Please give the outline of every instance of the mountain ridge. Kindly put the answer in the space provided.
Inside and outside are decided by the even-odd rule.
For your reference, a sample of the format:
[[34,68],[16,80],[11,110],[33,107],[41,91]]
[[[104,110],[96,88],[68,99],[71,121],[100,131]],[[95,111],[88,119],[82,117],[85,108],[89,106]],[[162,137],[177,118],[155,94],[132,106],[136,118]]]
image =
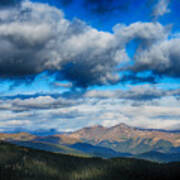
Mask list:
[[161,180],[178,179],[180,176],[180,172],[179,170],[180,166],[180,162],[168,163],[160,163],[152,162],[145,160],[133,158],[114,158],[108,159],[93,157],[84,157],[71,155],[67,155],[59,153],[55,153],[19,146],[9,143],[0,141],[0,175],[1,179],[6,180],[12,180],[16,179],[21,180],[29,179],[38,180],[61,180],[78,180],[82,179],[105,180],[119,179],[146,180],[150,179],[153,180]]
[[[70,138],[74,138],[82,140],[87,142],[91,142],[93,145],[97,145],[101,144],[101,146],[103,142],[107,141],[111,143],[121,143],[126,142],[131,144],[131,148],[134,148],[137,143],[139,145],[143,143],[146,145],[154,145],[158,146],[160,144],[167,144],[169,143],[173,145],[173,147],[179,147],[180,145],[180,133],[173,133],[158,131],[142,130],[135,127],[132,127],[127,125],[123,123],[121,123],[121,124],[113,126],[109,128],[99,127],[92,127],[84,128],[74,132],[67,134],[69,135],[64,135]],[[117,147],[116,150],[117,152]]]
[[[113,151],[115,152],[110,154],[113,156],[118,156],[118,153],[123,155],[124,153],[131,154],[133,156],[154,151],[154,152],[168,154],[180,153],[180,133],[167,132],[142,129],[135,127],[130,126],[124,123],[119,124],[111,127],[104,127],[100,125],[91,126],[83,128],[73,132],[44,136],[36,136],[29,133],[24,133],[10,134],[0,133],[0,140],[12,142],[16,142],[18,144],[25,144],[33,147],[37,147],[34,145],[38,144],[38,147],[48,149],[53,151],[62,152],[62,149],[71,148],[76,152],[77,144],[79,149],[81,147],[80,152],[84,153],[91,152],[87,155],[92,155],[97,154],[102,157],[107,157],[111,156],[107,153],[103,153],[107,150],[109,152]],[[67,153],[70,151],[68,149]]]

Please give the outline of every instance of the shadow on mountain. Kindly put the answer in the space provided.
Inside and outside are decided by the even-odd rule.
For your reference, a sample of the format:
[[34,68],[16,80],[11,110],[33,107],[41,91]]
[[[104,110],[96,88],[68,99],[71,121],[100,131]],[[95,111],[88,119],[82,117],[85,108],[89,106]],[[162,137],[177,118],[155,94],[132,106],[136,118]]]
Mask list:
[[100,159],[102,158],[88,158],[65,155],[53,153],[21,147],[7,143],[1,142],[0,145],[0,179],[7,180],[60,180],[116,180],[120,179],[125,180],[163,180],[171,180],[180,178],[180,163],[172,163],[164,164],[149,162],[149,161],[126,158]]

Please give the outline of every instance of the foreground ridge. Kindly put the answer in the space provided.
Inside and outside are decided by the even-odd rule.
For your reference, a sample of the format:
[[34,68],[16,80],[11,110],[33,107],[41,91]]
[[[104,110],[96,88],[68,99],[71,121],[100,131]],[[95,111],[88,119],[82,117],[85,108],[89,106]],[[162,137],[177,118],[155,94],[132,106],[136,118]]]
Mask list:
[[178,179],[180,176],[180,163],[173,163],[163,164],[155,163],[147,161],[128,158],[115,158],[111,159],[91,158],[79,157],[67,155],[51,153],[43,151],[39,151],[28,148],[21,147],[4,142],[0,142],[0,156],[1,160],[0,165],[0,175],[1,179],[6,180],[13,180],[15,179],[22,180],[26,179],[33,180],[49,179],[56,180],[84,180],[88,179],[99,180],[126,179],[133,180],[142,180],[146,179],[157,180],[166,179],[164,180],[174,179]]

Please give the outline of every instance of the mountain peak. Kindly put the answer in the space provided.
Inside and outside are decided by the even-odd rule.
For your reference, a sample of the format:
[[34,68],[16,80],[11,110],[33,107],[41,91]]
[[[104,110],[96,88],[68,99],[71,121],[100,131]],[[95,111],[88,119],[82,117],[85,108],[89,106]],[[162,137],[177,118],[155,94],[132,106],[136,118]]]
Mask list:
[[121,124],[118,124],[114,126],[113,126],[109,129],[113,128],[117,128],[124,129],[132,128],[130,126],[124,123],[119,123]]
[[105,127],[101,125],[97,124],[96,125],[89,127],[93,129],[102,128],[104,129]]
[[128,125],[124,123],[120,123],[119,126],[122,127],[130,127]]

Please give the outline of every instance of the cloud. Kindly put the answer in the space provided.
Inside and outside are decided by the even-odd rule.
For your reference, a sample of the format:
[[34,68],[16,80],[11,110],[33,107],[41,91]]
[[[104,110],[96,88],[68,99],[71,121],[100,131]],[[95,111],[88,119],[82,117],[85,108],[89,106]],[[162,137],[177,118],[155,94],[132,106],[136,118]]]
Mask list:
[[[131,38],[131,33],[133,38],[137,40],[137,48],[134,54],[133,59],[131,65],[123,67],[119,69],[127,73],[122,75],[121,82],[126,82],[128,81],[132,83],[147,82],[153,83],[157,83],[160,78],[168,77],[175,78],[180,78],[179,67],[180,69],[180,47],[179,49],[180,39],[178,34],[170,34],[171,26],[162,27],[159,23],[154,23],[150,24],[142,23],[134,23],[127,27],[122,28],[118,28],[117,33],[127,40],[126,36]],[[145,75],[148,71],[149,75]],[[131,39],[128,40],[131,41]],[[141,73],[141,75],[138,74]]]
[[[88,103],[92,105],[97,103],[102,100],[117,100],[130,102],[134,106],[136,101],[136,105],[142,105],[155,102],[157,100],[164,98],[172,97],[179,100],[180,94],[180,89],[174,89],[164,90],[155,86],[149,85],[140,85],[136,86],[131,86],[127,88],[129,89],[123,90],[92,90],[76,92],[77,91],[68,91],[60,93],[52,94],[54,93],[44,94],[32,94],[26,95],[21,94],[12,96],[5,96],[0,98],[0,111],[10,111],[19,113],[25,111],[43,110],[60,109],[67,109],[74,108],[82,104]],[[164,102],[165,104],[165,99]]]
[[[37,4],[37,6],[29,1],[22,2],[21,8],[14,8],[13,10],[9,9],[2,10],[0,13],[0,17],[1,21],[0,26],[0,39],[1,43],[0,52],[1,56],[0,61],[1,64],[0,73],[3,76],[20,76],[38,73],[44,70],[45,62],[48,61],[49,56],[48,55],[49,51],[46,43],[50,44],[50,40],[52,37],[52,30],[53,26],[51,24],[55,23],[52,17],[54,13],[58,18],[62,18],[63,14],[59,11],[46,5]],[[41,18],[43,16],[44,20],[45,21],[41,22]],[[47,14],[44,14],[46,10]]]
[[180,43],[180,39],[176,38],[178,39],[172,39],[163,41],[157,44],[155,44],[149,49],[143,50],[138,52],[135,56],[135,63],[133,67],[132,66],[133,71],[137,72],[149,70],[153,72],[155,74],[160,76],[164,76],[175,77],[179,78],[180,76],[179,67],[180,69],[180,60],[179,62],[180,56],[180,49],[179,45]]
[[108,90],[95,90],[87,91],[84,96],[89,98],[106,99],[112,98],[113,99],[123,99],[135,101],[139,102],[144,101],[151,101],[156,99],[160,99],[164,97],[167,97],[172,96],[176,98],[178,98],[180,95],[180,89],[170,90],[164,90],[151,85],[141,85],[133,87],[133,86],[126,90],[116,90],[112,91]]
[[26,98],[24,98],[24,96],[11,97],[7,97],[1,100],[0,101],[1,102],[0,109],[2,111],[6,110],[7,111],[21,112],[25,111],[40,110],[47,110],[54,109],[65,108],[77,105],[83,100],[79,99],[77,101],[65,98],[58,96],[58,97],[47,95],[41,96],[40,94],[39,96],[35,95],[33,96],[26,96]]
[[164,15],[165,14],[170,12],[170,9],[168,8],[170,1],[171,0],[159,0],[157,4],[155,6],[152,14],[156,20],[158,17],[159,17]]
[[131,24],[128,26],[121,24],[119,24],[115,25],[113,29],[116,35],[119,39],[119,41],[123,42],[123,44],[127,45],[130,41],[135,40],[137,41],[139,50],[140,49],[146,49],[150,47],[151,47],[151,45],[160,41],[164,41],[168,36],[169,35],[170,27],[169,26],[165,26],[165,27],[159,23],[149,23],[138,22]]
[[14,6],[19,4],[22,0],[1,0],[0,3],[0,7]]
[[[7,8],[0,10],[0,72],[1,78],[8,79],[16,79],[20,78],[24,80],[33,79],[36,75],[45,71],[50,73],[55,73],[56,81],[66,80],[71,83],[73,87],[81,87],[85,88],[89,86],[100,85],[114,84],[131,80],[134,82],[148,81],[155,82],[155,77],[150,77],[144,78],[138,77],[136,73],[146,70],[151,70],[157,74],[160,73],[170,76],[178,72],[176,66],[172,65],[175,61],[177,64],[178,52],[178,46],[176,50],[171,48],[172,44],[178,43],[178,40],[167,41],[170,31],[169,26],[164,26],[159,23],[149,23],[137,22],[129,25],[117,24],[113,29],[113,33],[100,31],[86,24],[78,19],[70,21],[65,19],[62,11],[47,4],[37,3],[31,2],[27,0],[22,2],[19,7]],[[130,61],[126,49],[127,44],[135,39],[137,43],[137,49],[134,57],[135,61],[135,67],[124,68]],[[166,56],[160,51],[167,51],[170,53],[166,55],[173,60],[167,64],[164,70],[160,70],[159,62],[164,60],[159,60],[158,53],[162,56]],[[127,70],[131,72],[131,77],[126,75],[119,76],[119,72],[123,72]],[[157,54],[157,57],[150,57],[151,52]],[[160,47],[163,50],[155,50]],[[166,50],[163,46],[167,46]],[[146,63],[144,59],[148,59]]]
[[[0,111],[10,111],[19,113],[26,111],[36,111],[58,109],[68,109],[75,108],[83,104],[88,103],[92,105],[97,103],[103,100],[117,100],[130,102],[134,105],[135,101],[137,105],[141,105],[151,103],[156,100],[164,98],[172,97],[179,100],[180,94],[180,89],[164,90],[155,86],[149,85],[139,85],[137,86],[131,86],[127,88],[129,89],[123,90],[97,90],[79,91],[81,92],[73,91],[68,91],[60,93],[32,94],[19,94],[12,96],[2,96],[0,99]],[[165,104],[165,99],[164,102]]]
[[67,93],[53,94],[42,94],[22,95],[1,97],[0,102],[0,108],[1,112],[0,121],[1,129],[10,129],[23,127],[26,129],[40,129],[55,128],[60,131],[68,129],[77,129],[88,125],[101,124],[108,126],[122,122],[136,126],[151,128],[169,128],[180,122],[178,118],[180,115],[179,111],[180,103],[178,98],[180,95],[180,89],[165,90],[149,85],[140,85],[135,87],[132,86],[125,90],[92,90],[82,93],[77,93],[76,97],[65,94]]
[[72,83],[64,83],[58,82],[54,82],[53,81],[52,86],[56,88],[59,87],[68,88],[72,88]]
[[86,86],[95,84],[114,83],[118,80],[117,74],[115,76],[113,71],[118,63],[116,55],[118,51],[116,46],[114,48],[114,38],[112,34],[104,32],[100,32],[90,27],[79,20],[75,20],[71,22],[65,19],[61,11],[53,7],[43,4],[26,1],[22,3],[20,8],[14,8],[13,10],[5,9],[0,12],[0,17],[1,21],[0,26],[0,56],[1,54],[0,63],[0,73],[3,78],[12,77],[20,77],[30,75],[35,75],[44,71],[57,71],[61,74],[58,78],[66,79],[72,81],[76,85],[85,87]]

